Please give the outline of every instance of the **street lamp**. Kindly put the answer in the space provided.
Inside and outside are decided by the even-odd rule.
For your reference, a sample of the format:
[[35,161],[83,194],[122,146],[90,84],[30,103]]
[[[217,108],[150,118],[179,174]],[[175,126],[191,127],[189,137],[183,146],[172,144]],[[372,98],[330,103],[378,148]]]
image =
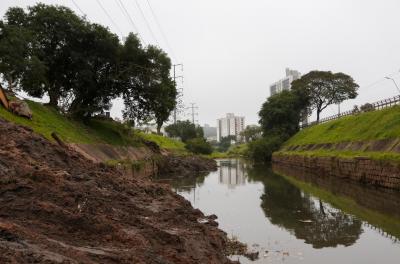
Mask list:
[[400,89],[397,84],[395,80],[393,78],[386,76],[385,79],[392,80],[396,87],[400,94]]

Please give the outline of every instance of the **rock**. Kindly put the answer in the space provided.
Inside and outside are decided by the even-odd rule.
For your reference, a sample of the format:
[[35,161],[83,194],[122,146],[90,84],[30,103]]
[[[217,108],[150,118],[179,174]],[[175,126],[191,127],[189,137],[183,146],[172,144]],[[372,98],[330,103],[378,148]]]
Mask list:
[[20,116],[26,117],[30,119],[32,118],[32,112],[27,103],[24,101],[16,99],[17,100],[10,101],[9,104],[10,111]]

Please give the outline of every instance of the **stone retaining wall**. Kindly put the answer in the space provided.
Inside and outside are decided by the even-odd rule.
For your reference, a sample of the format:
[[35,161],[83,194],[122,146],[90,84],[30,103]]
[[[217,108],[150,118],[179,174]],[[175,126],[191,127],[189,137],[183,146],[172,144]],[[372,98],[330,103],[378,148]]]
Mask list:
[[384,187],[393,189],[400,190],[400,168],[399,164],[392,163],[387,161],[373,160],[363,157],[359,157],[351,159],[347,159],[334,157],[310,157],[298,155],[292,155],[274,154],[272,160],[273,164],[290,168],[302,170],[317,176],[320,175],[331,176],[356,181],[364,184]]

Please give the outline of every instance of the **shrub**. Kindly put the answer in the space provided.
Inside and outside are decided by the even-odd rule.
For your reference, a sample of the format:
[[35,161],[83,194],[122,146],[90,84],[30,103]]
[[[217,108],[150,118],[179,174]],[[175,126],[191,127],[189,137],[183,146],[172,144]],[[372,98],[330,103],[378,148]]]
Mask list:
[[211,145],[203,138],[195,138],[187,141],[186,144],[185,148],[191,152],[195,153],[196,154],[203,154],[208,155],[212,153],[213,151],[213,149]]
[[283,141],[279,136],[268,136],[270,137],[265,137],[254,141],[249,143],[248,142],[248,147],[246,156],[247,156],[257,163],[263,163],[271,161],[272,156],[273,152],[279,150],[280,146],[282,145]]
[[360,108],[362,112],[369,112],[375,110],[374,106],[371,104],[369,103],[365,103],[367,104],[362,105]]

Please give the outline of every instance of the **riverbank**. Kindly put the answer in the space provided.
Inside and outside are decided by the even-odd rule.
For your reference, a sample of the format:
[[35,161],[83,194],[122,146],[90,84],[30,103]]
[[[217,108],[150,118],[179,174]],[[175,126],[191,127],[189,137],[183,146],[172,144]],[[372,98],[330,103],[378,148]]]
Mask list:
[[213,217],[208,217],[198,210],[193,209],[188,201],[171,191],[167,185],[152,183],[149,179],[129,177],[116,168],[91,161],[68,147],[63,147],[36,134],[31,129],[13,124],[0,119],[1,146],[0,151],[0,200],[2,205],[0,209],[0,263],[63,263],[232,263],[226,256],[228,241],[226,234],[219,229]]
[[354,116],[344,117],[337,120],[307,128],[299,132],[285,143],[281,149],[273,155],[272,162],[277,165],[291,169],[305,170],[312,174],[332,176],[355,181],[365,184],[400,190],[400,106],[395,106],[390,108],[363,113]]

